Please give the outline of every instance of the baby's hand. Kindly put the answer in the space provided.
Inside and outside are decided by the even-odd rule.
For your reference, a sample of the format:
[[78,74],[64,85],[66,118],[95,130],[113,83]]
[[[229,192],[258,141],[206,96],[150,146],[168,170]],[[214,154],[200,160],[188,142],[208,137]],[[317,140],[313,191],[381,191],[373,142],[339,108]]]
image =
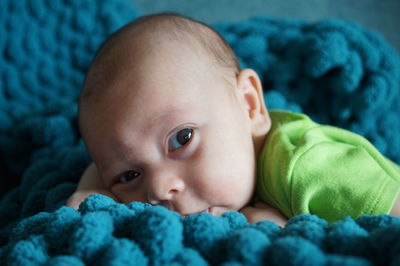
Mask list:
[[117,202],[120,202],[117,197],[108,190],[104,184],[98,173],[96,166],[92,162],[85,171],[82,176],[77,188],[76,192],[70,196],[66,203],[66,205],[73,208],[78,209],[80,203],[84,201],[87,197],[93,194],[102,194],[112,198]]
[[280,226],[283,227],[285,226],[288,220],[283,214],[276,209],[264,203],[260,202],[259,202],[254,205],[254,207],[250,206],[245,207],[240,210],[241,214],[242,212],[246,217],[249,223],[255,223],[262,220],[266,220],[274,222]]

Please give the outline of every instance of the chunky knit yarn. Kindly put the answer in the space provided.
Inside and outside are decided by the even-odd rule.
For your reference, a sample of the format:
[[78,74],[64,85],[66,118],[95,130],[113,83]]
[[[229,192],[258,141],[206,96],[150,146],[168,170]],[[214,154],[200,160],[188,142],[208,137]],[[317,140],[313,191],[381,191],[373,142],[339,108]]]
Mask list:
[[[210,264],[245,265],[368,265],[372,263],[400,265],[400,220],[390,216],[366,216],[355,220],[348,218],[330,225],[315,216],[305,215],[292,218],[283,230],[270,221],[249,225],[241,214],[234,212],[215,217],[205,214],[191,215],[185,218],[163,208],[139,203],[119,204],[104,196],[96,195],[86,200],[77,211],[64,206],[66,200],[74,191],[80,175],[90,160],[78,132],[76,118],[77,100],[84,75],[97,48],[108,35],[137,15],[129,0],[62,0],[58,1],[38,0],[0,0],[0,161],[1,179],[18,178],[20,185],[3,195],[0,202],[0,265],[82,265],[86,264],[185,265],[205,265]],[[252,67],[261,75],[268,108],[281,108],[305,112],[318,121],[347,128],[366,136],[387,156],[400,163],[400,66],[399,55],[378,35],[368,31],[353,23],[339,20],[329,20],[312,23],[298,21],[260,17],[239,23],[227,23],[215,25],[236,51],[243,67]]]
[[43,212],[24,219],[11,230],[8,244],[0,249],[0,264],[15,265],[82,265],[86,264],[101,265],[249,265],[369,265],[376,263],[384,265],[400,263],[400,219],[389,216],[365,216],[356,220],[348,218],[328,226],[326,221],[311,215],[302,215],[291,219],[284,229],[279,228],[275,223],[264,221],[253,224],[248,224],[245,217],[237,212],[224,213],[221,218],[204,213],[182,217],[178,214],[159,206],[153,206],[136,202],[126,205],[116,203],[106,196],[94,195],[81,204],[78,211],[64,206],[51,213]]

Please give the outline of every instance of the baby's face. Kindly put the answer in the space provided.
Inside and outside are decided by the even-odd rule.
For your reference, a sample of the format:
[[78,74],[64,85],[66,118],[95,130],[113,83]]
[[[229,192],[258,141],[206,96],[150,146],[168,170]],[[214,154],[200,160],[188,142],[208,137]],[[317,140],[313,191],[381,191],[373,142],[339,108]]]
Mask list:
[[80,120],[83,136],[90,153],[106,186],[124,203],[136,201],[162,205],[183,215],[202,212],[208,212],[218,216],[227,211],[238,210],[246,205],[252,197],[255,185],[256,163],[250,123],[244,106],[234,88],[229,88],[221,73],[183,48],[173,48],[167,53],[156,52],[141,59],[139,66],[132,67],[127,61],[118,70],[114,69],[113,74],[106,82],[100,96],[92,95],[80,109]]

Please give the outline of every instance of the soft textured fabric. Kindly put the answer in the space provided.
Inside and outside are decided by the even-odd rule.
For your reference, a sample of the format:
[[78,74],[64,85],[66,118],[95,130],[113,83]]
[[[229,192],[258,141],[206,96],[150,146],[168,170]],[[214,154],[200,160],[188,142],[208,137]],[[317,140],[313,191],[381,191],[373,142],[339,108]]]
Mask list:
[[[345,265],[400,265],[400,220],[386,215],[361,217],[355,220],[348,218],[329,225],[323,220],[311,215],[295,216],[283,230],[269,221],[249,226],[240,213],[229,213],[220,218],[204,214],[194,215],[184,219],[163,208],[134,203],[127,206],[116,203],[105,197],[94,196],[87,200],[77,212],[62,205],[75,189],[79,178],[90,160],[77,129],[76,104],[84,74],[98,46],[112,32],[137,15],[129,0],[88,0],[80,1],[18,0],[0,0],[0,189],[4,180],[15,178],[18,186],[11,190],[3,190],[0,202],[0,265],[130,265],[205,265],[209,264],[234,265]],[[400,163],[400,97],[400,61],[397,52],[379,36],[351,22],[336,20],[310,22],[260,17],[237,23],[227,23],[214,25],[236,51],[242,66],[254,68],[261,75],[268,107],[302,111],[319,121],[351,129],[368,138],[384,155]]]
[[134,202],[128,205],[118,204],[108,197],[100,195],[93,195],[83,202],[78,211],[68,207],[62,207],[53,212],[42,212],[22,220],[15,226],[10,234],[8,244],[0,248],[0,265],[140,265],[276,265],[322,265],[335,265],[368,266],[373,264],[388,265],[400,265],[400,219],[388,215],[374,216],[364,216],[356,220],[347,218],[329,225],[326,221],[313,215],[302,215],[292,218],[283,229],[266,220],[255,224],[248,224],[244,216],[237,212],[230,212],[218,217],[205,213],[183,217],[163,207]]
[[379,214],[389,214],[400,191],[400,167],[394,164],[387,159],[366,139],[349,131],[335,127],[314,123],[307,115],[283,111],[270,111],[272,126],[259,159],[257,189],[258,197],[280,210],[288,217],[309,213],[314,214],[331,222],[341,219],[349,215],[356,218],[362,215]]

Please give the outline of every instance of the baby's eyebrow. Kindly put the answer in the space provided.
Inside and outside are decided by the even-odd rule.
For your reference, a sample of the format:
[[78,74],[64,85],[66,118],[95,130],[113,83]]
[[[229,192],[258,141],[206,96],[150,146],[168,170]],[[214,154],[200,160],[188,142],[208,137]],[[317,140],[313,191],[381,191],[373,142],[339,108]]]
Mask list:
[[178,116],[177,115],[177,114],[181,114],[187,112],[187,109],[185,108],[177,108],[173,106],[169,106],[166,110],[164,110],[157,115],[156,115],[152,118],[151,119],[149,123],[149,129],[152,129],[159,126],[161,121],[161,123],[166,123],[162,121],[168,121],[166,122],[173,120],[170,118]]

